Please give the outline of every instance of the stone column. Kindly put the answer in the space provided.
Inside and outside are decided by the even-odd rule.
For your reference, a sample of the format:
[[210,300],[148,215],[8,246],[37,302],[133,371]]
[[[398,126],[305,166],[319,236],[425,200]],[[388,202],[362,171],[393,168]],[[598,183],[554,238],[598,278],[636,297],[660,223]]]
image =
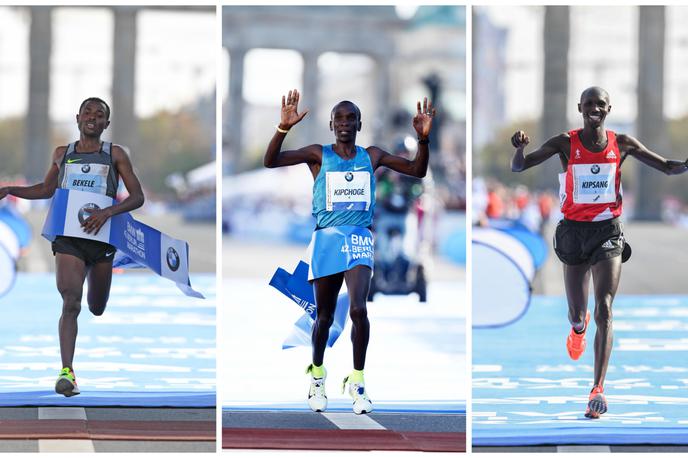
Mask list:
[[[640,6],[639,11],[638,32],[638,73],[636,134],[638,139],[649,148],[662,154],[669,150],[666,125],[663,113],[665,29],[665,8],[661,6]],[[635,220],[661,220],[661,193],[666,177],[657,171],[639,163],[637,169],[638,184]]]
[[299,103],[299,110],[309,108],[309,113],[302,122],[303,126],[299,131],[299,143],[304,145],[324,142],[325,140],[317,137],[321,126],[329,120],[319,116],[319,74],[317,62],[319,56],[318,52],[309,51],[302,54],[304,63],[303,70],[303,85],[302,102]]
[[[543,37],[544,54],[543,58],[544,66],[542,110],[542,115],[540,123],[540,137],[530,144],[527,151],[531,151],[547,139],[567,130],[568,126],[567,114],[568,76],[569,28],[569,6],[546,6],[545,11]],[[557,174],[561,172],[561,165],[557,158],[552,158],[541,165],[542,169],[536,179],[536,185],[541,188],[558,189]]]
[[375,59],[376,63],[375,77],[376,81],[376,99],[377,103],[376,112],[373,118],[369,117],[369,122],[372,121],[367,127],[374,127],[373,138],[373,144],[389,148],[385,134],[388,132],[389,118],[391,74],[390,71],[390,58],[387,56],[379,56]]
[[28,109],[24,131],[26,156],[24,171],[27,180],[32,183],[42,180],[47,169],[54,146],[51,142],[51,135],[49,105],[50,93],[50,64],[52,36],[51,7],[45,6],[30,6],[29,61],[29,80]]
[[[227,104],[225,108],[225,115],[223,123],[226,138],[225,140],[227,147],[223,154],[230,169],[240,169],[241,160],[243,156],[242,145],[243,113],[243,94],[244,60],[247,50],[240,48],[229,48],[230,61],[229,84]],[[232,170],[233,173],[241,170]]]
[[135,97],[136,51],[137,36],[136,17],[137,7],[121,6],[113,6],[114,18],[113,64],[111,112],[111,124],[108,130],[113,142],[127,146],[134,156],[138,151],[138,125],[134,107]]

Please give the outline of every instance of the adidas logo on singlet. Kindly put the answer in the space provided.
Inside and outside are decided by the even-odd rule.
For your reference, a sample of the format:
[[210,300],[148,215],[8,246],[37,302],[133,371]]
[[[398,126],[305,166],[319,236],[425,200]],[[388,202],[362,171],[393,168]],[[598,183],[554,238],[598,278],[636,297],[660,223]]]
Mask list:
[[581,158],[580,151],[577,149],[575,152],[575,159],[579,159]]
[[617,156],[616,155],[614,152],[615,151],[611,151],[607,153],[606,158],[609,159],[616,159]]

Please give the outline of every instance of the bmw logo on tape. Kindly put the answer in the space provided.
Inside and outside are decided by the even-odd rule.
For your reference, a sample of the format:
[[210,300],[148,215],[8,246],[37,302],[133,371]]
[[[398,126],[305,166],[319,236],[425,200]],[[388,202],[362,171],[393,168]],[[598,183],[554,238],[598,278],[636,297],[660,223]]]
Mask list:
[[88,203],[84,205],[83,205],[78,212],[78,219],[81,225],[82,225],[94,210],[99,210],[100,208],[99,206],[94,203]]
[[180,257],[176,250],[172,247],[169,247],[167,251],[166,261],[168,266],[173,272],[177,271],[180,266]]

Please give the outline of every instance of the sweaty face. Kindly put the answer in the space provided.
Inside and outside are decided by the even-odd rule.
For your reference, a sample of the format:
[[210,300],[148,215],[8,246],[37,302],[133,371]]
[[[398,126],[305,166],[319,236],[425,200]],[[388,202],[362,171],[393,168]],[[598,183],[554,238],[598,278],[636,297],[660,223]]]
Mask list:
[[335,107],[332,114],[331,125],[337,140],[347,143],[355,140],[359,120],[355,108],[349,104],[340,104]]
[[77,116],[77,122],[79,131],[87,136],[99,137],[109,124],[105,107],[102,103],[95,101],[88,101],[82,108]]
[[608,96],[602,92],[592,91],[583,94],[579,106],[579,110],[582,114],[585,122],[594,127],[601,125],[604,121],[611,107]]

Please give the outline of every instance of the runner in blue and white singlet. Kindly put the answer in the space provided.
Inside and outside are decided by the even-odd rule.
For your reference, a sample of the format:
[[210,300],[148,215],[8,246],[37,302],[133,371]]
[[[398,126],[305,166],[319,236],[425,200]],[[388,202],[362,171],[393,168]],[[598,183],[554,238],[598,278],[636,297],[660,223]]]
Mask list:
[[265,153],[264,165],[270,168],[306,163],[314,177],[313,196],[313,214],[316,219],[316,227],[309,246],[309,280],[313,281],[318,316],[313,324],[312,341],[313,349],[312,362],[306,371],[312,375],[308,399],[310,409],[323,412],[327,406],[325,387],[326,372],[322,362],[339,292],[344,281],[349,294],[354,364],[354,371],[343,381],[349,384],[349,393],[353,399],[353,411],[358,414],[372,412],[372,404],[365,391],[363,372],[369,336],[369,327],[366,304],[372,271],[374,253],[371,227],[375,203],[375,183],[374,172],[380,165],[401,173],[423,178],[427,171],[429,156],[428,140],[435,111],[427,99],[417,103],[417,112],[412,122],[418,136],[418,153],[413,160],[390,154],[375,146],[365,148],[355,145],[356,135],[362,126],[360,109],[350,101],[339,102],[331,112],[330,128],[335,136],[335,143],[330,145],[310,145],[296,150],[282,151],[281,146],[288,131],[304,118],[308,111],[298,113],[299,92],[294,90],[282,99],[281,119]]

